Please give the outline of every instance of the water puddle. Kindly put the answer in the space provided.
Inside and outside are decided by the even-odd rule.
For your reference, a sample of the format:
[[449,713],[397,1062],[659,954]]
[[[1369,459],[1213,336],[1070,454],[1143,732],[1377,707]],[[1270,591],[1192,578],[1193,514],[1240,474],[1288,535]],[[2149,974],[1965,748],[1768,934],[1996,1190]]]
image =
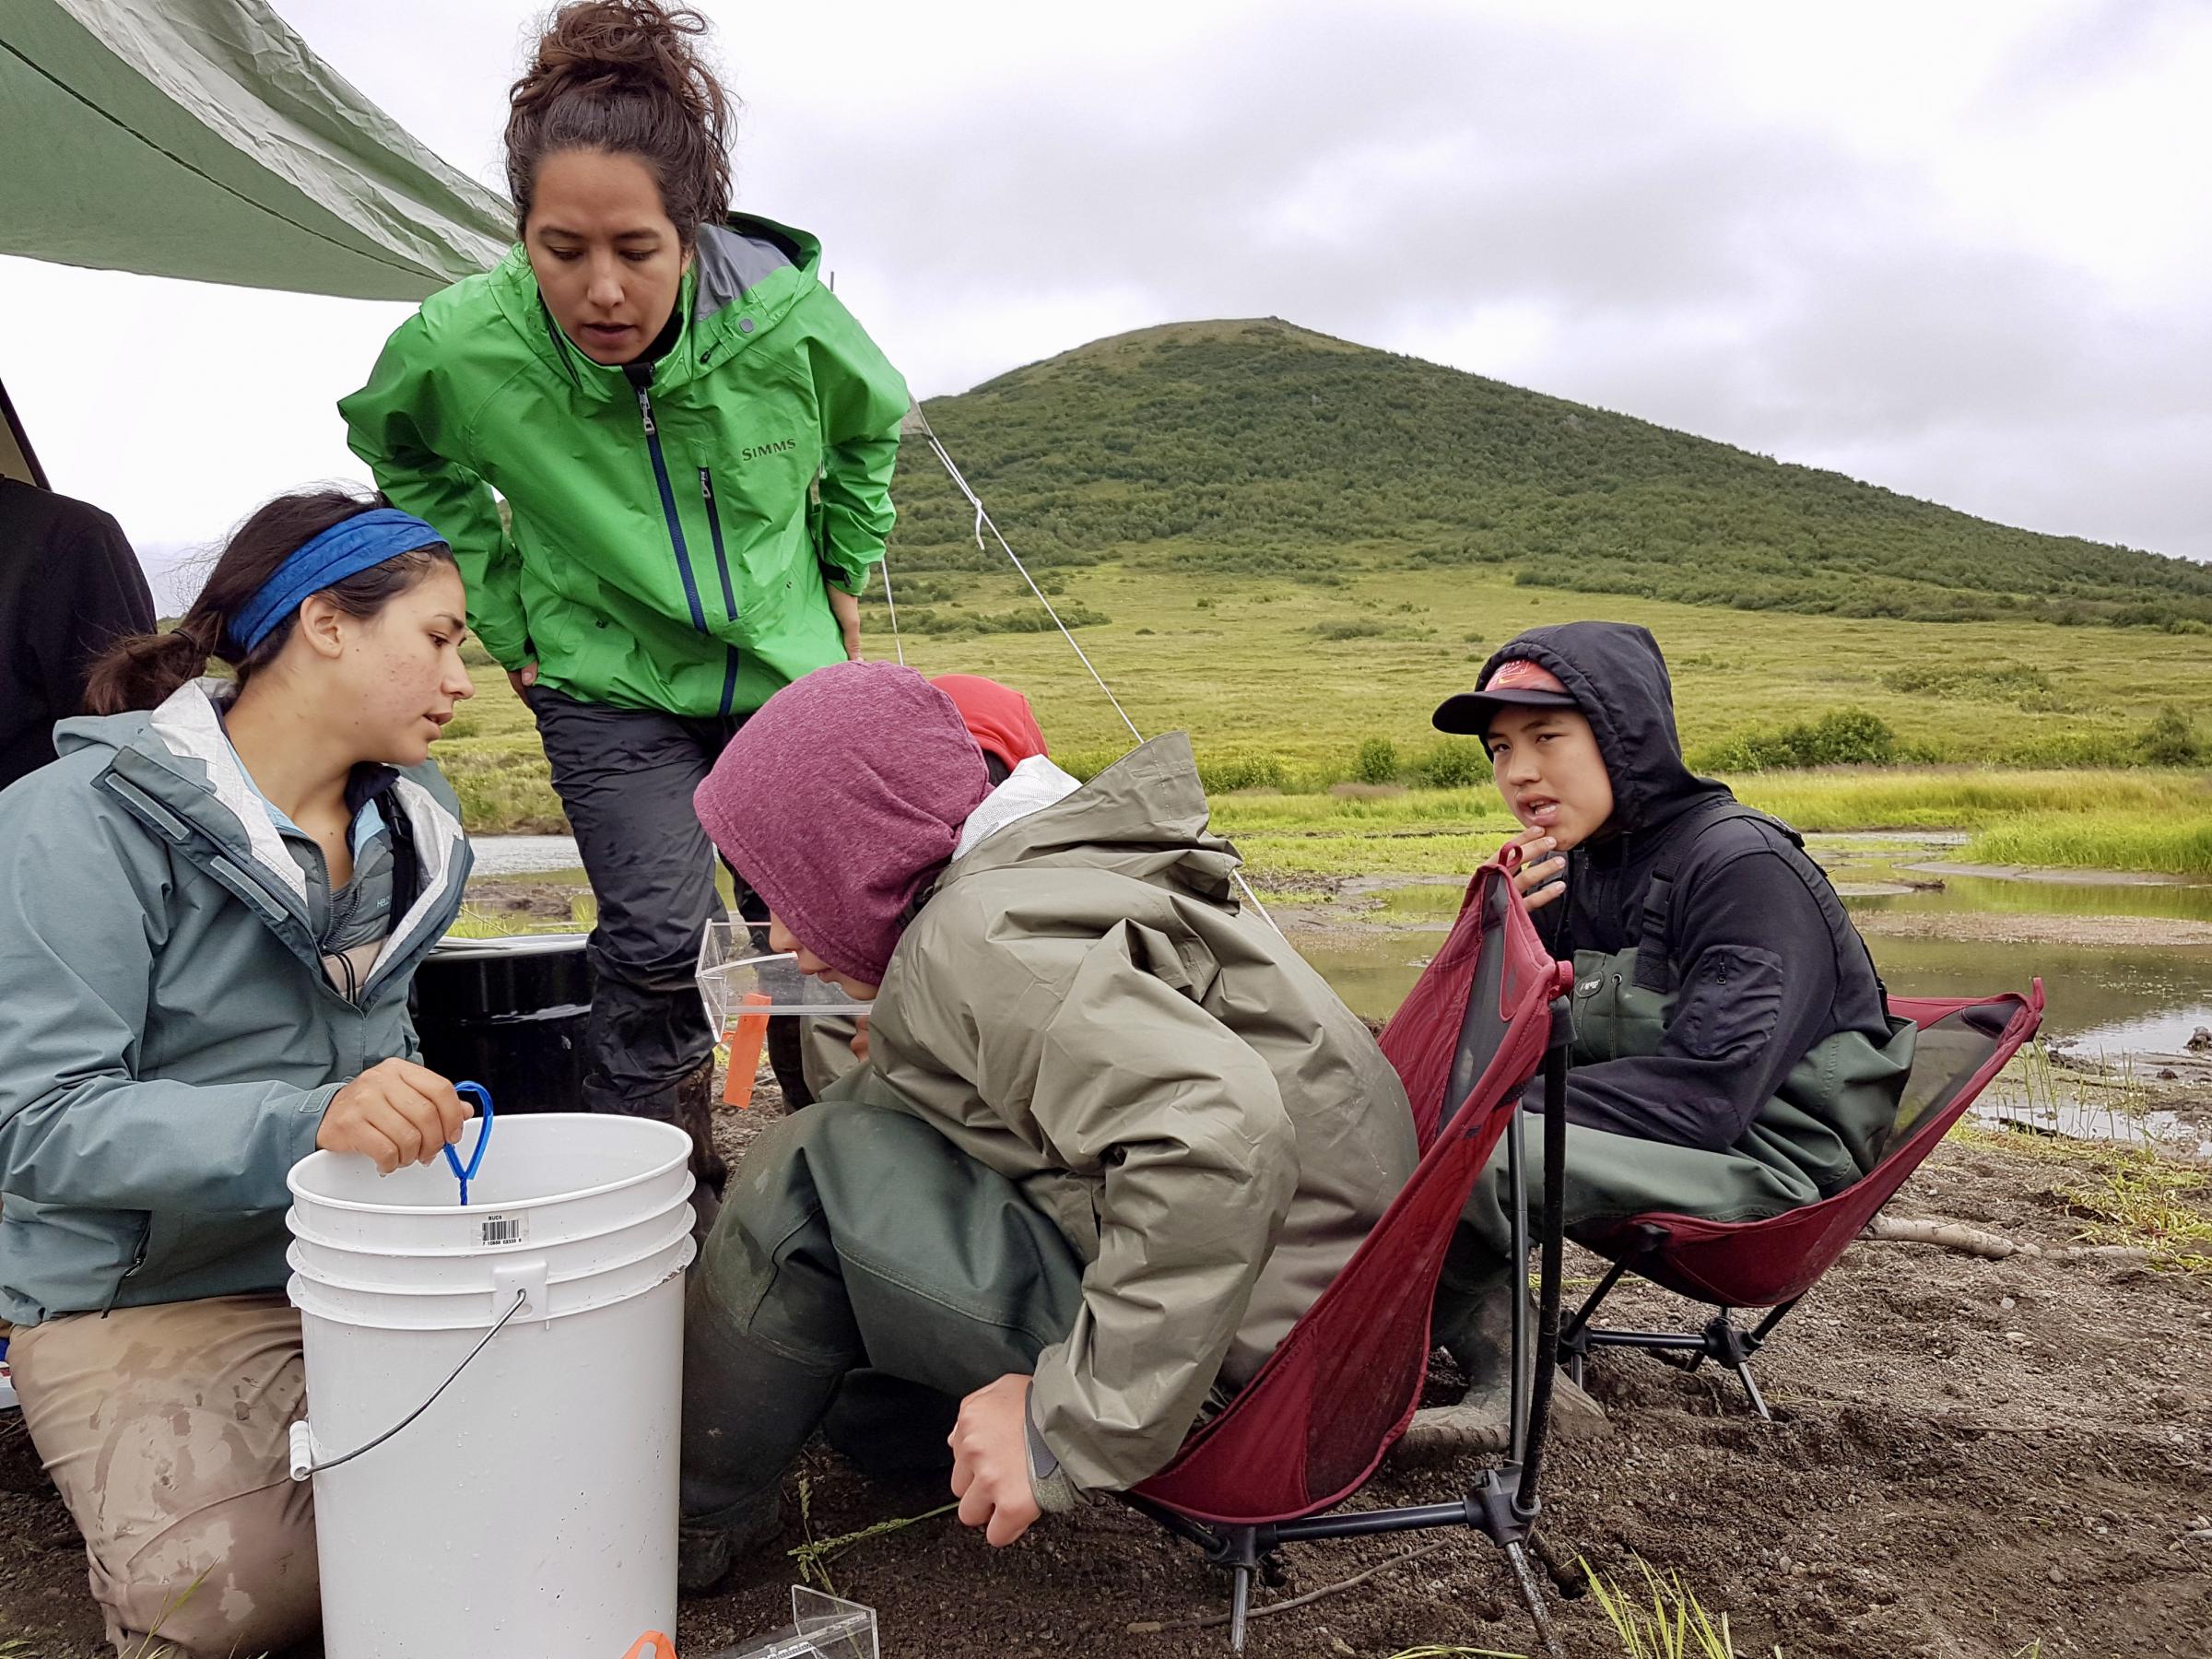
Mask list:
[[2212,1138],[2206,1138],[2201,1127],[2167,1110],[2133,1110],[2088,1100],[2056,1098],[2028,1102],[2014,1099],[1985,1097],[1970,1109],[1971,1118],[1991,1126],[2077,1140],[2093,1140],[2212,1159]]
[[470,844],[474,854],[472,877],[500,877],[565,871],[582,866],[581,855],[575,840],[571,836],[512,834],[472,836]]

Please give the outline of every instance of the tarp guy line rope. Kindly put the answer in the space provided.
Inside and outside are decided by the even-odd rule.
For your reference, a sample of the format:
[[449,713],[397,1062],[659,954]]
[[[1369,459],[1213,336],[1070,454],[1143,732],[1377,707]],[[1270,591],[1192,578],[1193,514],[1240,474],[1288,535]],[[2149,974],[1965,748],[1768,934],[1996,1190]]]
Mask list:
[[[980,498],[965,479],[916,403],[912,413],[919,419],[933,453],[975,512],[974,535],[979,550],[988,553],[982,535],[986,527],[1022,577],[1131,734],[1140,746],[1145,738],[993,520]],[[1244,898],[1270,926],[1281,931],[1240,869],[1231,877]]]

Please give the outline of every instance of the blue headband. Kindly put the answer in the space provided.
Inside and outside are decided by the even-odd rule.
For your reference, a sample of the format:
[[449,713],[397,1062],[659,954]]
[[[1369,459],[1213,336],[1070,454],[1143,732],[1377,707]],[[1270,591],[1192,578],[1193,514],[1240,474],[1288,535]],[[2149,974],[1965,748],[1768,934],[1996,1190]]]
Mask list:
[[295,550],[229,623],[229,637],[241,654],[252,652],[308,597],[402,554],[444,544],[443,538],[425,521],[393,508],[375,508],[358,512],[307,541]]

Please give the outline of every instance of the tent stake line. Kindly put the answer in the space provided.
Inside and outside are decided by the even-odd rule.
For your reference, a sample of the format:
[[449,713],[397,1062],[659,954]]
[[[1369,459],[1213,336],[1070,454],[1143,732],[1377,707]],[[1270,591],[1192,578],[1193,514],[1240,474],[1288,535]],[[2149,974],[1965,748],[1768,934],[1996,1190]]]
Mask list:
[[[986,528],[1008,559],[1138,745],[1147,740],[989,513],[981,498],[965,478],[922,411],[919,401],[911,405],[907,421],[916,427],[951,481],[975,512],[973,534],[979,551],[989,552],[982,536]],[[1232,877],[1242,897],[1270,926],[1281,931],[1240,869]],[[898,640],[895,607],[891,612],[895,647],[900,665],[904,665],[902,642]],[[888,560],[885,567],[886,598],[888,606],[890,593]]]

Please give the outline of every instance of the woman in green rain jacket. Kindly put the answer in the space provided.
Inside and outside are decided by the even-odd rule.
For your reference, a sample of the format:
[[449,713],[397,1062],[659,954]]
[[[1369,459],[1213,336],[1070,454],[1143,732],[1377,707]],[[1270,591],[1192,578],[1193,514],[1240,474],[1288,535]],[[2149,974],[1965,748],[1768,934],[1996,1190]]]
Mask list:
[[522,242],[498,268],[436,294],[392,336],[366,387],[340,403],[352,445],[394,503],[437,525],[453,547],[470,591],[470,625],[531,706],[600,908],[590,952],[596,977],[582,1103],[681,1123],[693,1133],[703,1186],[718,1188],[721,1171],[707,1137],[711,1041],[691,980],[703,924],[719,910],[710,849],[690,811],[690,794],[745,717],[786,682],[858,653],[858,595],[894,522],[888,488],[908,395],[902,379],[819,278],[820,246],[806,233],[728,211],[727,97],[691,51],[700,18],[642,0],[584,0],[557,13],[512,96],[507,166]]

